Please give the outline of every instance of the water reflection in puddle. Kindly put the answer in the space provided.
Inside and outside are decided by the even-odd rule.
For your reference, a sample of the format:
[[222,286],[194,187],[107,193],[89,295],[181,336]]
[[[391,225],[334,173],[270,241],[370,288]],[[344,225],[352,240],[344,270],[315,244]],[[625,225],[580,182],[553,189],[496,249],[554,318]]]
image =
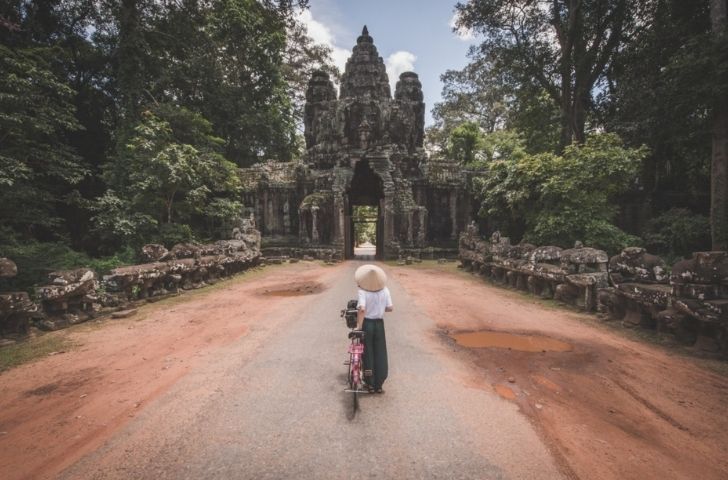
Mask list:
[[540,352],[544,351],[561,352],[571,351],[573,347],[569,344],[549,337],[536,335],[521,335],[503,332],[483,331],[457,334],[450,335],[459,345],[470,348],[502,348],[528,352]]
[[502,397],[509,400],[513,400],[517,397],[516,396],[515,392],[510,388],[506,386],[498,384],[494,386],[495,389],[498,394]]

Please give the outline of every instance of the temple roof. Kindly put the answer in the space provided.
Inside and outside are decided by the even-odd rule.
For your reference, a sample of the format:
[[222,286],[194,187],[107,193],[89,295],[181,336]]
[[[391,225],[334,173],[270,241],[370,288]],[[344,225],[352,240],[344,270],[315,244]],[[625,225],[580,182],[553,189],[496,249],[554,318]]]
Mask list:
[[347,61],[341,81],[341,91],[340,98],[349,98],[354,97],[361,98],[370,97],[376,99],[391,99],[391,92],[384,62],[380,57],[366,26],[363,27],[362,34],[358,37],[356,46],[354,46],[351,57]]
[[430,158],[423,166],[423,173],[429,184],[436,185],[462,185],[465,183],[466,173],[462,166],[455,161],[450,159],[438,158]]
[[243,191],[249,192],[257,190],[261,184],[267,184],[267,186],[275,188],[288,188],[295,187],[298,173],[303,166],[300,162],[277,162],[273,160],[268,160],[264,162],[256,164],[248,168],[240,169],[238,171],[242,186]]

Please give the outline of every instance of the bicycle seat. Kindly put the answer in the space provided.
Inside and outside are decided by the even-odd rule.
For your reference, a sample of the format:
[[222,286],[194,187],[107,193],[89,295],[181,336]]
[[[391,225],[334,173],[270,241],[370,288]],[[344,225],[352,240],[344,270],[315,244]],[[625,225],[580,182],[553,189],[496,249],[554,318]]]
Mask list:
[[365,332],[361,330],[353,330],[349,332],[348,337],[349,339],[357,337],[355,338],[358,338],[363,339],[365,336]]

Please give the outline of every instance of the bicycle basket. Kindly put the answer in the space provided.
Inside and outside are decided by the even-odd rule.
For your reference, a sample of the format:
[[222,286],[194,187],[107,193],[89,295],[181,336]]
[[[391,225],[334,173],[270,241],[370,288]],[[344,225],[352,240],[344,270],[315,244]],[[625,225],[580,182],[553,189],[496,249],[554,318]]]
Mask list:
[[346,327],[352,329],[356,327],[357,319],[357,306],[358,300],[349,300],[347,303],[347,307],[344,312],[344,316],[346,321]]

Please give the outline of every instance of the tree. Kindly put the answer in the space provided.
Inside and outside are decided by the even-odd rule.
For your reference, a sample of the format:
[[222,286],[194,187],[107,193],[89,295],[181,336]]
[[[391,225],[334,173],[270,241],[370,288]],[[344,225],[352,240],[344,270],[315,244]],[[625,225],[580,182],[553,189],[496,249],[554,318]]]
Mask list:
[[0,215],[5,227],[10,227],[30,239],[41,227],[51,237],[61,229],[62,223],[55,208],[66,200],[66,196],[87,174],[86,167],[68,144],[67,136],[80,128],[72,101],[74,92],[52,69],[50,59],[57,55],[57,51],[46,48],[22,48],[12,49],[0,44]]
[[711,176],[711,226],[712,246],[713,250],[728,250],[728,91],[724,88],[728,80],[728,5],[726,0],[711,0],[711,18],[712,30],[720,64],[718,70],[718,80],[722,82],[723,89],[716,98],[713,110],[713,130]]
[[288,94],[293,103],[293,116],[297,127],[301,130],[303,123],[303,111],[305,103],[305,96],[309,80],[314,71],[322,70],[328,73],[334,82],[340,79],[340,73],[338,69],[333,63],[331,55],[332,51],[330,47],[315,43],[309,35],[305,25],[301,22],[294,19],[286,30],[286,46],[283,56],[283,77],[286,81]]
[[513,92],[507,74],[498,70],[495,64],[489,57],[478,55],[477,50],[471,50],[468,55],[472,61],[461,70],[447,70],[440,78],[443,84],[442,101],[436,104],[433,109],[433,113],[437,126],[445,130],[448,137],[452,129],[465,122],[475,122],[486,132],[491,132],[504,126],[505,118]]
[[471,164],[475,161],[477,152],[482,148],[482,134],[478,125],[472,122],[465,122],[454,129],[451,134],[448,149],[448,155],[462,164],[467,165]]
[[532,152],[553,151],[557,148],[559,132],[554,126],[558,123],[559,113],[544,90],[537,86],[519,83],[498,61],[489,60],[489,56],[478,49],[471,49],[469,53],[470,63],[461,70],[449,70],[440,77],[443,83],[442,102],[436,103],[432,113],[436,124],[428,129],[428,143],[433,150],[448,151],[448,141],[452,136],[454,130],[464,123],[471,122],[477,124],[482,132],[490,133],[501,129],[519,131],[525,141],[526,148]]
[[520,140],[513,136],[501,136],[490,151],[494,152],[485,165],[485,173],[477,177],[474,182],[482,202],[481,215],[486,216],[505,233],[519,237],[522,229],[526,240],[540,245],[549,244],[569,247],[577,240],[614,252],[637,240],[625,234],[612,224],[616,210],[614,197],[627,189],[636,176],[640,162],[647,152],[644,148],[634,149],[624,148],[620,139],[612,134],[591,135],[585,143],[569,145],[562,155],[547,153],[532,155],[526,153]]
[[584,142],[587,116],[592,106],[592,95],[595,85],[602,79],[606,69],[620,48],[626,35],[633,29],[637,10],[642,3],[635,0],[607,0],[596,2],[587,2],[579,0],[528,1],[522,0],[473,0],[466,3],[457,3],[459,26],[471,29],[482,34],[485,39],[479,47],[481,54],[497,61],[522,85],[530,85],[545,91],[560,111],[560,145],[562,149],[573,141]]
[[[224,141],[212,135],[212,125],[199,115],[182,108],[162,104],[154,111],[143,111],[141,122],[133,129],[134,133],[123,150],[122,163],[128,166],[125,178],[117,178],[119,169],[108,170],[108,182],[113,188],[99,199],[95,220],[98,227],[108,228],[117,235],[129,240],[158,226],[164,226],[169,231],[173,223],[184,225],[193,224],[195,218],[207,219],[219,217],[212,205],[222,208],[225,213],[240,212],[243,206],[236,200],[240,186],[235,165],[218,153]],[[186,227],[193,233],[196,228]]]
[[657,212],[675,206],[707,213],[709,198],[710,115],[711,100],[719,89],[714,72],[709,29],[708,0],[685,2],[678,0],[658,0],[648,12],[643,12],[644,18],[650,20],[633,36],[607,70],[605,87],[597,97],[595,122],[603,128],[616,133],[629,145],[647,144],[651,154],[644,161],[640,174],[640,187],[644,189],[642,203],[652,204]]

